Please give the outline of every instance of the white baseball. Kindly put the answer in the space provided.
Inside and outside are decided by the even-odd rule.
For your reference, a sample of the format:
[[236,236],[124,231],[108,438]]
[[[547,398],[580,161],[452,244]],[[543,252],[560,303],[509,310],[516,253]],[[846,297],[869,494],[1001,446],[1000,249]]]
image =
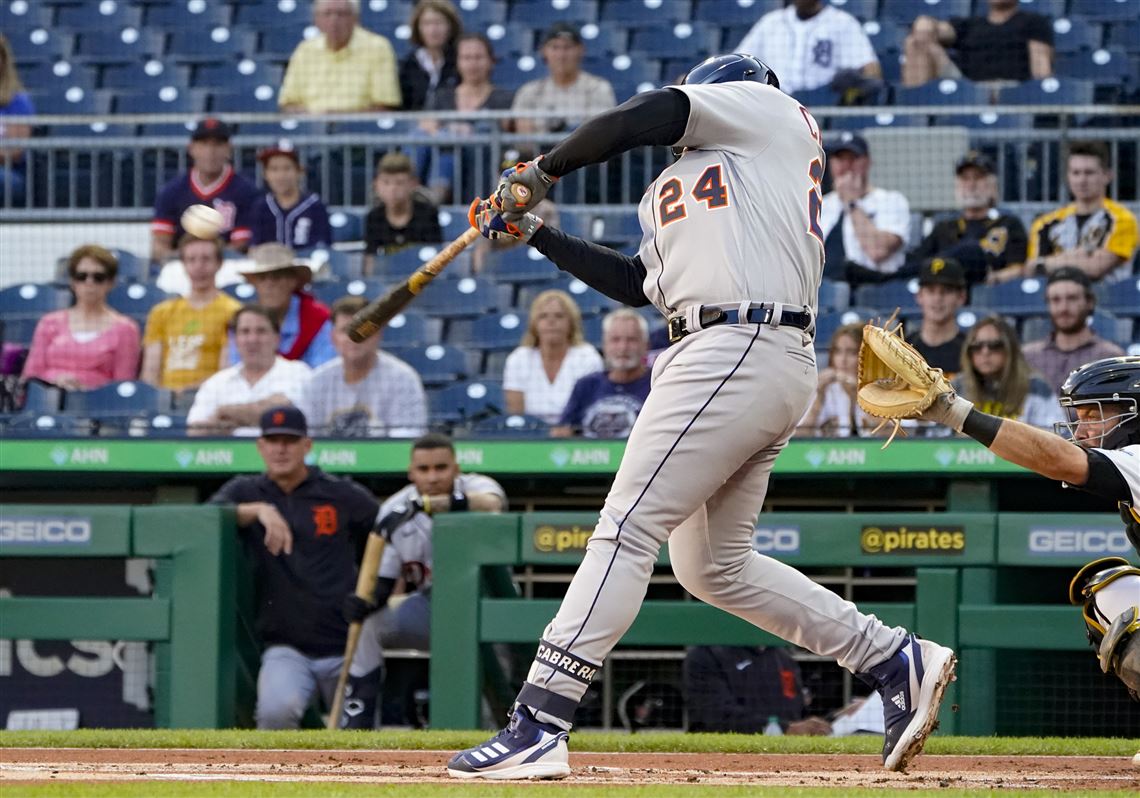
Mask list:
[[224,219],[220,212],[210,206],[196,204],[190,206],[183,212],[180,221],[183,230],[196,238],[208,240],[216,238],[222,230]]

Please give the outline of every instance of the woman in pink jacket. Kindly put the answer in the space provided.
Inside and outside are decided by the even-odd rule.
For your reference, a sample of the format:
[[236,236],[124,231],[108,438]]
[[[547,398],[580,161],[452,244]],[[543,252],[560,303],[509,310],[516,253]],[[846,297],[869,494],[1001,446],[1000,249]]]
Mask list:
[[114,254],[97,245],[84,245],[72,252],[68,259],[68,272],[75,302],[72,307],[47,314],[37,324],[23,373],[23,380],[36,378],[69,390],[87,390],[99,387],[109,382],[135,379],[138,373],[140,350],[139,328],[134,321],[112,309],[107,303],[107,297],[113,287],[118,265]]

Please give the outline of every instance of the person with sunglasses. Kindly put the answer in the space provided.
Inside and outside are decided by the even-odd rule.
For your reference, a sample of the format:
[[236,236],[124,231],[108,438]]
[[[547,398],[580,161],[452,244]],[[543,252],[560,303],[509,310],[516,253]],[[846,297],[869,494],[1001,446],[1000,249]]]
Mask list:
[[1002,418],[1013,418],[1036,427],[1052,428],[1053,424],[1062,420],[1056,395],[1047,383],[1033,371],[1024,356],[1013,328],[999,315],[994,314],[979,320],[967,334],[961,354],[961,370],[952,383],[959,395],[973,402],[980,411]]
[[86,244],[73,251],[66,262],[69,281],[75,300],[70,308],[48,313],[37,323],[21,380],[38,379],[68,390],[91,390],[110,382],[134,379],[139,371],[140,335],[137,323],[108,306],[107,298],[114,285],[118,267],[117,259],[110,251],[98,245]]

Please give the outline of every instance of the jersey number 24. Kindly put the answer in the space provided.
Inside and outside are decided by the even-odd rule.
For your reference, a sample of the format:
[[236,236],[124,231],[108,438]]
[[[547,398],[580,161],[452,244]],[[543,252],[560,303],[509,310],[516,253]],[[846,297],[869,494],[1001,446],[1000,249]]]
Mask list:
[[[728,189],[723,179],[721,163],[708,166],[701,174],[691,191],[691,196],[699,202],[704,202],[708,211],[729,206],[729,196]],[[673,177],[663,183],[657,194],[659,222],[662,227],[687,217],[687,212],[682,182],[678,177]]]

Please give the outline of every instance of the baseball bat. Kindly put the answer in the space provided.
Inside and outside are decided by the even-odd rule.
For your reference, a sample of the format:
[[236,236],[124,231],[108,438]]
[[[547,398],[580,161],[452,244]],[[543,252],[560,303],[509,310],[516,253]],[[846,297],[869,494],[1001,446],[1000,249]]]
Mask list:
[[[465,231],[428,262],[419,268],[402,283],[392,288],[356,313],[350,321],[346,331],[349,338],[358,344],[374,335],[416,297],[455,257],[480,236],[479,230],[471,228]],[[510,188],[517,201],[525,202],[530,192],[525,186],[514,184]]]
[[[369,534],[361,564],[354,595],[371,602],[375,591],[378,577],[378,569],[387,540],[381,532],[375,531]],[[360,638],[362,622],[357,621],[350,624],[346,641],[344,657],[326,726],[330,730],[338,729],[350,667]]]

